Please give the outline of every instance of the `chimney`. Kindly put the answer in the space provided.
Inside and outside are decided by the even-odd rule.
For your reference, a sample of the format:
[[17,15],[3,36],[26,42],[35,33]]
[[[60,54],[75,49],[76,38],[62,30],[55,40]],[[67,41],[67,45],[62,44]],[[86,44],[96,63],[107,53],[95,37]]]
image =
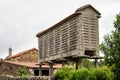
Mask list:
[[9,51],[9,56],[7,57],[11,57],[12,55],[12,48],[10,46]]

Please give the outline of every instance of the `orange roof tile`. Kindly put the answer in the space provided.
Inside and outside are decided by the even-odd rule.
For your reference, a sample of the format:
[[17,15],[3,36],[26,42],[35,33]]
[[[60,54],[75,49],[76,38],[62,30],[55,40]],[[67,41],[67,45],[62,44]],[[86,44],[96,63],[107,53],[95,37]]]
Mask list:
[[[13,61],[9,61],[9,59],[20,56],[21,55],[25,54],[31,51],[35,50],[39,51],[35,48],[31,48],[33,49],[26,50],[18,53],[6,59],[5,59],[1,61],[7,63],[21,66],[32,68],[39,68],[39,65],[37,65],[37,62],[23,62]],[[61,64],[57,64],[52,67],[54,68],[62,68],[62,65]],[[49,68],[49,65],[42,65],[42,68]]]
[[[39,65],[35,65],[38,63],[30,62],[24,62],[12,61],[5,60],[1,61],[3,62],[16,65],[22,66],[30,68],[39,68]],[[52,67],[54,68],[62,68],[62,65],[61,64],[57,64]],[[42,65],[42,68],[49,68],[49,65]]]
[[36,63],[32,62],[24,62],[12,61],[4,60],[1,62],[3,62],[16,65],[23,66],[31,68],[38,68],[40,66],[36,65]]

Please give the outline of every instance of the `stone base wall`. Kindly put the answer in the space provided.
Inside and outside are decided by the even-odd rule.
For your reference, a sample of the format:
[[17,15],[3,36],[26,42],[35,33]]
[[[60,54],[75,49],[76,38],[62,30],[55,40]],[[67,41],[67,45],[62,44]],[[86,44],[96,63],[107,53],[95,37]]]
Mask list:
[[0,80],[53,80],[53,77],[47,76],[41,76],[35,77],[37,76],[31,77],[14,77],[4,76],[0,76]]
[[18,76],[18,74],[19,70],[18,72],[19,68],[22,68],[26,70],[28,74],[34,75],[30,73],[32,72],[28,71],[31,69],[29,68],[17,65],[6,63],[1,63],[0,66],[0,75],[5,75]]

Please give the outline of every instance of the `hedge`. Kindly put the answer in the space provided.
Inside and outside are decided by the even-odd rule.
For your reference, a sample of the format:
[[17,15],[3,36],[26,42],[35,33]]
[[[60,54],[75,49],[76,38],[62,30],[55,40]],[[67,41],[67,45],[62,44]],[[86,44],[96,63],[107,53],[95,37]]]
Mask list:
[[114,75],[113,74],[110,69],[105,66],[104,66],[100,68],[91,68],[89,69],[85,68],[77,70],[74,70],[68,67],[66,67],[60,70],[57,70],[55,74],[54,75],[54,80],[113,80]]

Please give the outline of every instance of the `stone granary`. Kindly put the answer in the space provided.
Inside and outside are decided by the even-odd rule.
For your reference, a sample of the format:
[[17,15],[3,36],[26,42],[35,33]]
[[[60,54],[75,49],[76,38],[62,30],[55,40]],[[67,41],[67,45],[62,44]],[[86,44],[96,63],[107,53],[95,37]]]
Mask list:
[[[26,70],[28,74],[36,76],[40,75],[39,74],[39,66],[35,64],[39,63],[38,62],[38,50],[35,48],[30,49],[26,50],[25,50],[14,55],[12,55],[12,50],[13,49],[9,48],[9,53],[8,57],[0,62],[0,75],[7,75],[14,76],[18,76],[19,69],[22,68]],[[49,66],[47,65],[42,65],[42,74],[44,75],[48,75],[49,71]],[[60,65],[55,65],[54,68],[55,69],[63,67],[59,64]]]
[[53,66],[53,64],[58,63],[60,63],[64,65],[66,61],[72,61],[76,62],[76,69],[78,69],[78,65],[81,64],[81,68],[83,63],[82,60],[84,58],[95,59],[95,65],[97,68],[97,59],[102,58],[100,57],[99,56],[99,18],[101,17],[101,13],[98,11],[92,6],[88,4],[88,5],[83,6],[79,8],[72,14],[56,24],[46,30],[41,32],[36,35],[38,37],[39,51],[39,57],[40,69],[41,71],[41,67],[42,63],[48,63],[50,67],[50,70],[49,75],[51,76],[53,72],[52,70]]

